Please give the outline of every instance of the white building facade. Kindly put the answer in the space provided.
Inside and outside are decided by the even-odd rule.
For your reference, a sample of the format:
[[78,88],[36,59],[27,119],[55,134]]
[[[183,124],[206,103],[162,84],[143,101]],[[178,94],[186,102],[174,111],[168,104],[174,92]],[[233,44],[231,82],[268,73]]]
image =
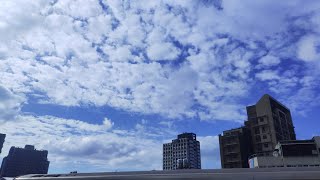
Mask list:
[[178,138],[169,143],[163,144],[163,170],[188,169],[201,169],[201,163],[200,146],[200,142],[196,140],[196,135],[193,133],[185,133],[178,135]]

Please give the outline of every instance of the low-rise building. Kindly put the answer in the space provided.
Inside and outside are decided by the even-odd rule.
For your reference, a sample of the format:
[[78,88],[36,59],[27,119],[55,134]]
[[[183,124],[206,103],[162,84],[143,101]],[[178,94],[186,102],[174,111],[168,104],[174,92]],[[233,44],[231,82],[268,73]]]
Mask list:
[[252,153],[251,138],[250,130],[248,128],[244,127],[240,127],[240,128],[231,129],[231,130],[224,131],[222,135],[221,134],[219,135],[220,149],[220,154],[222,165],[221,163],[222,168],[247,168],[249,167],[248,160],[250,154]]
[[249,163],[251,168],[259,168],[282,167],[320,167],[320,136],[316,136],[309,140],[301,140],[281,141],[277,144],[272,156],[253,156],[249,159]]

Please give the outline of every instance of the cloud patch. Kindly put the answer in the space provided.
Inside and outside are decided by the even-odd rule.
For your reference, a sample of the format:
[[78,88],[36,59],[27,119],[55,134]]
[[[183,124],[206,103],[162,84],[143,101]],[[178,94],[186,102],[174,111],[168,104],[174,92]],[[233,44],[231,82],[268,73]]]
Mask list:
[[309,35],[302,37],[298,44],[298,57],[304,61],[309,62],[319,62],[320,60],[320,41],[318,40],[318,36],[312,35]]
[[25,116],[19,116],[15,122],[8,121],[2,124],[2,132],[7,135],[2,156],[6,154],[12,146],[24,147],[25,144],[34,144],[36,148],[49,150],[50,169],[54,171],[65,168],[62,172],[67,173],[77,167],[79,172],[87,172],[99,170],[102,171],[112,171],[120,169],[125,170],[141,170],[147,167],[149,170],[156,169],[161,169],[161,141],[145,136],[136,135],[135,130],[123,131],[111,128],[113,124],[109,119],[105,119],[102,124],[92,124],[72,119],[64,119],[51,116],[33,116],[27,115]]
[[0,121],[7,121],[15,119],[15,118],[19,113],[25,99],[23,97],[16,95],[15,95],[9,90],[4,87],[0,86]]

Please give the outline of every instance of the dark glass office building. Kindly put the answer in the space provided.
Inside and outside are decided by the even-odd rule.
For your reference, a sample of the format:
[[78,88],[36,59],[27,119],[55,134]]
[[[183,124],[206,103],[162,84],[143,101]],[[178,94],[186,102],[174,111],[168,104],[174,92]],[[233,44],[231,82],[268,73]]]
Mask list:
[[31,174],[48,174],[49,162],[47,159],[48,151],[44,150],[37,150],[31,145],[26,145],[25,148],[11,147],[8,156],[5,157],[2,162],[1,169],[1,177],[14,177],[22,175]]

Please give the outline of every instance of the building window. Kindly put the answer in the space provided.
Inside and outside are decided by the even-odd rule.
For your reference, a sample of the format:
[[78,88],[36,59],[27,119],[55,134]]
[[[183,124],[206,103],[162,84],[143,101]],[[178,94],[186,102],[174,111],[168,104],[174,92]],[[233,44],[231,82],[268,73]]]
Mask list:
[[264,118],[260,118],[260,122],[264,122]]
[[269,147],[267,142],[266,144],[265,142],[264,147],[264,148],[268,148]]
[[255,137],[256,141],[257,142],[261,142],[261,137],[259,135]]
[[255,134],[259,134],[260,133],[259,128],[255,128]]
[[257,150],[258,151],[262,151],[262,144],[259,144],[256,146]]
[[267,139],[267,136],[265,135],[263,135],[263,139]]

